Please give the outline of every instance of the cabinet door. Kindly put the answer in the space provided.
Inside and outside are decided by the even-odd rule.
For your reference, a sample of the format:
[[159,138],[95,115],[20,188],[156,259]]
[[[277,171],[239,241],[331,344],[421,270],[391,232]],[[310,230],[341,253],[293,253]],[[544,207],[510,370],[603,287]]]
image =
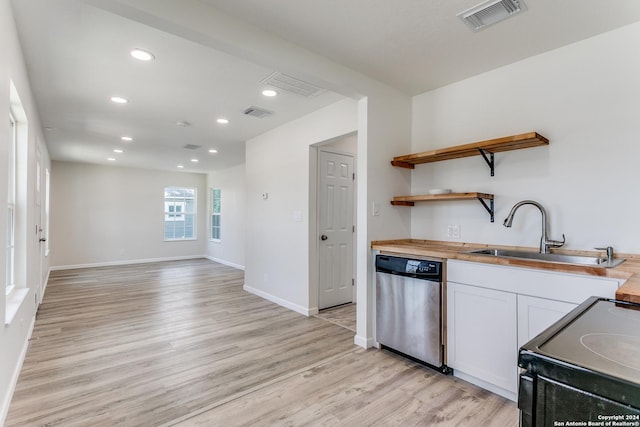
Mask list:
[[514,344],[517,342],[517,314],[516,310],[517,304],[516,295],[512,293],[448,282],[447,287],[447,345],[448,363],[450,367],[516,394],[518,377],[517,350]]
[[570,303],[522,295],[518,295],[518,347],[520,347],[553,324],[578,305]]

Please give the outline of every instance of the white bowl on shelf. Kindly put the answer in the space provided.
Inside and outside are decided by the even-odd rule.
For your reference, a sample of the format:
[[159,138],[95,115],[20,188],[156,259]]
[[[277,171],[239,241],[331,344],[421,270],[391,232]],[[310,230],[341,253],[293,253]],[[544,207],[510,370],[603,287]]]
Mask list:
[[443,194],[447,194],[452,193],[452,189],[430,189],[429,191],[428,189],[428,194],[433,195]]

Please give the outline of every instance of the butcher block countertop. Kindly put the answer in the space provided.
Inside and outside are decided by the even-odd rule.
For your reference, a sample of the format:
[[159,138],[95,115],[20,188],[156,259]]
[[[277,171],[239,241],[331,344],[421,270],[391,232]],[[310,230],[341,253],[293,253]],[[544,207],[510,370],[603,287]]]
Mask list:
[[[469,254],[465,252],[489,247],[493,248],[537,251],[536,248],[449,242],[411,239],[403,239],[400,240],[373,241],[371,247],[382,252],[448,259],[454,259],[509,266],[541,269],[562,272],[607,277],[624,280],[623,285],[616,291],[616,299],[632,302],[640,303],[640,255],[634,254],[613,254],[617,257],[627,258],[625,262],[614,268],[601,268],[590,266],[573,265],[531,260],[526,260]],[[554,253],[589,256],[602,256],[603,252],[564,250],[553,250]]]

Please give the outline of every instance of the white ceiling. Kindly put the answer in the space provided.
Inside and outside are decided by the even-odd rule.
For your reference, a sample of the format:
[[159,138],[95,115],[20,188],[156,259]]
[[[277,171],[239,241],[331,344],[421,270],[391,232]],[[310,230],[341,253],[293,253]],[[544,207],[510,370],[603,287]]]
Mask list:
[[475,33],[462,23],[457,14],[483,1],[480,0],[250,0],[202,0],[210,5],[299,44],[304,47],[413,95],[445,85],[640,20],[640,0],[524,0],[528,10],[500,23]]
[[[12,0],[30,79],[43,125],[50,128],[45,134],[52,159],[173,170],[182,163],[185,170],[203,172],[235,165],[244,162],[244,141],[350,95],[363,94],[353,79],[373,79],[414,95],[640,20],[640,0],[527,0],[528,11],[477,33],[470,31],[455,15],[479,2],[474,0],[164,0]],[[278,98],[263,98],[261,80],[276,70],[336,90],[311,99],[280,91]],[[241,111],[252,104],[276,112],[272,117],[263,119],[244,116]],[[156,60],[142,64],[128,55],[135,46],[154,52]],[[118,94],[131,100],[128,105],[113,105],[108,98]],[[231,123],[220,127],[214,120],[224,115]],[[119,140],[122,135],[131,135],[135,141],[126,144]],[[186,143],[203,147],[196,150],[184,150]],[[180,121],[190,122],[191,126],[176,126]],[[208,154],[209,147],[219,150],[217,154]],[[117,147],[125,151],[121,154],[112,153]]]

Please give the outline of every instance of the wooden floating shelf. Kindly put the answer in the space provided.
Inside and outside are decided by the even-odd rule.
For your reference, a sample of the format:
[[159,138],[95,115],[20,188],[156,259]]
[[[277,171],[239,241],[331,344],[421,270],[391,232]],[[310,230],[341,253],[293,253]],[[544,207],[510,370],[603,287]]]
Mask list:
[[404,205],[413,206],[415,202],[439,201],[444,200],[460,200],[479,199],[493,200],[494,196],[493,194],[480,193],[476,192],[466,192],[464,193],[451,193],[427,195],[403,196],[395,196],[391,202],[392,205]]
[[[433,150],[412,154],[394,157],[391,163],[394,166],[411,169],[414,169],[416,164],[428,163],[473,156],[482,155],[485,159],[491,168],[493,177],[493,153],[508,151],[541,146],[549,144],[549,140],[536,132],[532,132],[522,134],[456,146]],[[490,154],[490,159],[486,156]]]
[[[494,222],[494,195],[492,194],[473,192],[467,192],[463,193],[451,193],[427,195],[403,196],[397,196],[392,199],[391,204],[395,206],[414,206],[416,202],[444,201],[459,200],[468,200],[475,199],[479,200],[490,215],[491,219],[491,222]],[[489,205],[484,201],[489,200]]]

